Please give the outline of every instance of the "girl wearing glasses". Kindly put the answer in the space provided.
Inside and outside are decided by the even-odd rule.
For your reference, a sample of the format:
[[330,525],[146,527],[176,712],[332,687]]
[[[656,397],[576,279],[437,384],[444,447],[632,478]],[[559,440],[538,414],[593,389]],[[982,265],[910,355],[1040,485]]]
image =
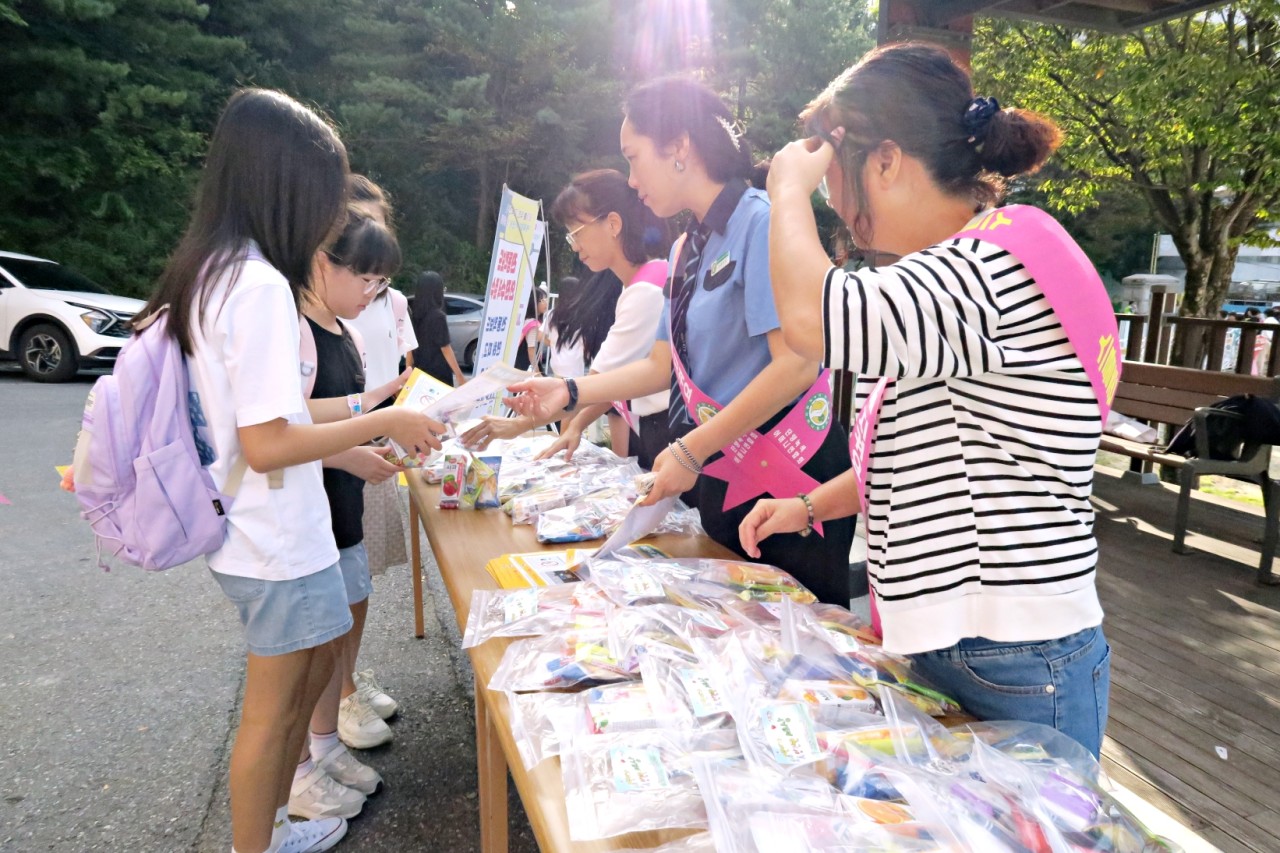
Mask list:
[[[667,415],[670,442],[652,466],[657,478],[648,502],[698,489],[696,499],[705,531],[720,543],[741,553],[736,527],[759,497],[768,494],[791,497],[849,469],[849,455],[843,432],[830,416],[830,388],[821,384],[817,361],[797,355],[784,344],[769,282],[769,197],[747,185],[754,171],[749,146],[733,126],[731,112],[713,92],[696,82],[671,77],[643,85],[628,97],[619,142],[640,200],[658,217],[671,217],[687,209],[693,217],[672,255],[669,288],[655,343],[647,359],[576,381],[533,379],[513,385],[512,405],[523,412],[545,416],[580,406],[670,391]],[[763,559],[791,572],[825,602],[849,604],[849,557],[854,522],[847,518],[825,525],[819,536],[792,533],[767,544]],[[601,227],[581,218],[585,230]]]
[[[788,344],[799,352],[856,373],[861,434],[872,448],[869,464],[815,491],[809,511],[796,500],[762,501],[742,525],[743,545],[752,554],[767,535],[803,528],[808,511],[823,519],[867,510],[869,575],[879,605],[885,649],[911,655],[923,675],[981,719],[1021,719],[1058,728],[1098,755],[1107,717],[1110,654],[1095,586],[1097,553],[1090,496],[1103,407],[1110,400],[1090,369],[1103,363],[1099,341],[1115,335],[1114,314],[1095,271],[1064,231],[1045,214],[1028,207],[995,208],[1004,178],[1035,171],[1057,147],[1060,132],[1048,119],[974,96],[968,75],[936,47],[896,45],[876,50],[838,78],[804,110],[812,138],[790,144],[773,159],[768,188],[776,209],[770,236],[774,293]],[[851,273],[832,267],[818,240],[810,195],[825,176],[832,204],[861,248],[901,258],[892,265]]]
[[[584,265],[594,273],[610,272],[624,285],[614,307],[608,331],[589,363],[583,365],[591,374],[602,373],[648,358],[657,336],[664,303],[662,288],[669,270],[665,257],[670,245],[666,223],[648,210],[620,171],[605,169],[578,174],[556,199],[550,212],[554,221],[567,229],[566,239]],[[543,456],[566,450],[569,458],[579,445],[583,431],[603,414],[615,408],[631,434],[623,447],[648,470],[669,441],[667,423],[668,395],[665,386],[657,392],[614,403],[608,401],[585,407],[562,427],[561,437]],[[489,419],[467,435],[481,441],[515,435],[531,427],[566,417],[564,411],[547,413],[544,418]],[[574,309],[572,305],[557,306],[556,313]],[[573,340],[561,340],[557,333],[557,344],[572,344]]]
[[[352,618],[352,629],[333,643],[337,665],[311,715],[309,742],[302,752],[290,792],[289,813],[310,819],[355,817],[382,780],[379,774],[350,755],[345,745],[366,749],[392,740],[391,729],[357,692],[352,678],[365,624],[372,585],[363,528],[365,482],[382,484],[402,470],[385,459],[376,447],[362,445],[324,460],[323,479],[347,602]],[[401,256],[396,238],[383,223],[350,206],[343,229],[331,247],[316,256],[315,288],[303,304],[304,343],[309,334],[315,350],[314,374],[303,381],[314,411],[332,399],[351,400],[356,409],[372,408],[396,391],[400,383],[397,376],[373,392],[365,392],[365,360],[362,337],[346,323],[364,311],[400,266]]]

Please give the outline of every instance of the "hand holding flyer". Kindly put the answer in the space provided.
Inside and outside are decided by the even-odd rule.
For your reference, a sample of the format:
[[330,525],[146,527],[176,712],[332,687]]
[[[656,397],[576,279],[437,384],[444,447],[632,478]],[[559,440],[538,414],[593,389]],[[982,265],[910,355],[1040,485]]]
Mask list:
[[[488,369],[459,388],[452,388],[420,370],[415,369],[397,397],[395,404],[411,406],[451,427],[468,418],[478,402],[503,390],[507,386],[525,376],[523,372],[504,364],[500,364]],[[406,467],[421,467],[426,461],[426,454],[410,452],[391,441],[395,458],[391,460]]]

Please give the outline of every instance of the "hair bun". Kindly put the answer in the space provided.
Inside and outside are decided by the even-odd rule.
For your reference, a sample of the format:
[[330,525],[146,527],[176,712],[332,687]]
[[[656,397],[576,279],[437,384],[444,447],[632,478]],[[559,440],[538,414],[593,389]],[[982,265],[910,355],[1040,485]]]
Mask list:
[[1035,112],[1021,109],[1000,109],[990,116],[981,145],[977,150],[982,169],[1007,177],[1036,172],[1061,143],[1061,132],[1054,123]]

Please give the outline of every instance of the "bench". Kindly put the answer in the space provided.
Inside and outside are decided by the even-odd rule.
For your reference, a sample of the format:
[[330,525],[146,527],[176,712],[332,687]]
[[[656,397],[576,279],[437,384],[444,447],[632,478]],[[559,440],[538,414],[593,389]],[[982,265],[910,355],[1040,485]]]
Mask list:
[[1235,413],[1207,407],[1230,396],[1250,394],[1275,401],[1280,399],[1280,378],[1251,376],[1126,361],[1113,405],[1115,411],[1146,423],[1171,425],[1175,430],[1195,416],[1197,452],[1194,458],[1160,452],[1163,446],[1142,443],[1103,433],[1100,449],[1131,457],[1131,472],[1146,482],[1156,482],[1150,466],[1157,464],[1179,470],[1180,491],[1175,519],[1173,551],[1184,554],[1190,552],[1185,543],[1191,490],[1197,487],[1200,475],[1223,475],[1260,484],[1264,501],[1265,525],[1258,579],[1264,583],[1280,583],[1280,579],[1272,571],[1272,561],[1280,528],[1280,484],[1269,476],[1271,444],[1241,443],[1231,460],[1209,459],[1207,419],[1215,417],[1240,417]]

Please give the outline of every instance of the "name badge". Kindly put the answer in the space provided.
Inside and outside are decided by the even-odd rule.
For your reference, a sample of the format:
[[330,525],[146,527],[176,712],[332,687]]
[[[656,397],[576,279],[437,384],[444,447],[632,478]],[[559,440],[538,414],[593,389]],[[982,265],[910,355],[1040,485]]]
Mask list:
[[709,270],[708,275],[713,276],[717,274],[729,264],[730,260],[730,255],[727,250],[714,260]]

